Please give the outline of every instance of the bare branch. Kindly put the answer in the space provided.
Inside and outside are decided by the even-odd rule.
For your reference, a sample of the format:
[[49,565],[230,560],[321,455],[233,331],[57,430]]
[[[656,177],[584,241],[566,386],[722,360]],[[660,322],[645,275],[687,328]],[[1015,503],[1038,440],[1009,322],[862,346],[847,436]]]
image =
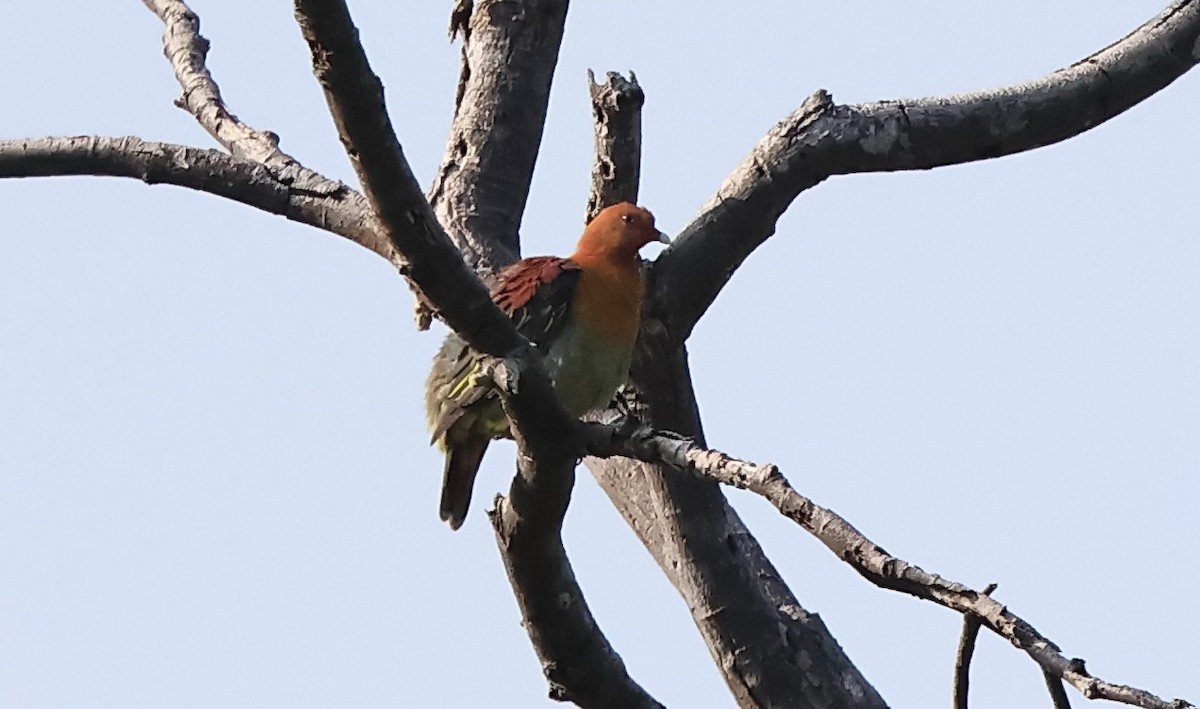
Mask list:
[[81,176],[111,176],[138,179],[150,184],[171,184],[217,195],[345,237],[373,251],[401,268],[404,260],[380,234],[379,226],[362,195],[337,182],[326,183],[337,188],[326,191],[304,190],[288,177],[289,172],[217,151],[143,140],[133,137],[75,136],[0,141],[0,177]]
[[801,192],[836,174],[923,169],[996,157],[1054,144],[1097,126],[1161,90],[1200,61],[1200,0],[1177,0],[1158,16],[1116,43],[1062,70],[1029,82],[965,95],[837,106],[824,91],[817,93],[770,131],[739,167],[735,169],[694,221],[659,259],[656,298],[662,301],[668,330],[682,342],[742,261],[774,232],[777,219]]
[[[954,701],[953,705],[954,709],[968,709],[969,683],[969,670],[981,624],[977,616],[965,615],[963,621],[963,628],[957,652],[953,686]],[[983,589],[982,594],[988,597],[997,588],[997,584],[991,582]]]
[[1104,699],[1147,709],[1180,709],[1193,706],[1184,700],[1167,701],[1143,690],[1102,680],[1088,673],[1082,660],[1065,658],[1058,647],[1028,623],[985,594],[926,571],[886,552],[838,515],[799,494],[775,465],[757,465],[699,445],[688,439],[627,421],[621,427],[581,422],[586,450],[591,455],[632,457],[640,460],[662,462],[714,481],[758,494],[773,504],[783,514],[820,540],[827,548],[875,585],[928,600],[974,618],[1027,654],[1047,673],[1072,684],[1088,699]]
[[175,103],[193,115],[204,129],[235,156],[266,163],[289,162],[293,159],[278,149],[279,137],[273,133],[256,130],[244,123],[228,109],[221,96],[219,88],[206,66],[206,56],[210,46],[209,41],[199,34],[199,17],[181,0],[144,0],[145,5],[162,20],[165,26],[163,38],[164,54],[173,67],[184,94]]
[[644,102],[644,94],[632,71],[628,80],[615,72],[608,72],[605,82],[596,82],[593,72],[588,70],[588,80],[594,118],[595,140],[595,158],[592,173],[592,183],[584,222],[589,222],[605,207],[622,202],[637,202],[641,157],[641,108]]
[[1051,697],[1054,709],[1071,709],[1070,701],[1066,693],[1062,679],[1043,669],[1043,676],[1048,690]]
[[418,295],[436,304],[445,321],[478,351],[505,358],[525,350],[528,345],[490,299],[485,287],[467,266],[438,223],[407,162],[386,111],[382,84],[370,67],[345,3],[341,0],[295,0],[295,15],[311,51],[315,75],[321,84],[340,137],[371,206],[381,223],[385,235],[409,261],[405,274],[418,287]]
[[[818,616],[804,609],[714,481],[680,474],[670,466],[621,458],[591,458],[585,460],[598,482],[680,594],[738,705],[747,709],[780,706],[833,706],[851,709],[879,709],[887,705],[846,654]],[[625,399],[635,415],[657,428],[680,432],[702,442],[703,434],[684,347],[669,342],[653,311],[645,314]]]
[[[802,701],[812,705],[866,708],[885,707],[883,700],[849,660],[818,616],[805,611],[716,485],[681,476],[665,467],[626,459],[589,458],[585,461],[600,485],[684,599],[716,663],[741,707],[785,706]],[[627,81],[610,72],[608,83],[591,83],[596,120],[596,165],[589,211],[601,203],[637,197],[640,158],[640,90],[633,79]],[[643,416],[661,426],[703,437],[683,348],[663,342],[661,326],[651,311],[644,314],[632,379],[623,395]],[[619,167],[608,172],[601,166],[608,160]]]
[[[883,700],[849,660],[818,616],[805,611],[715,484],[681,476],[665,467],[628,459],[592,459],[585,461],[600,485],[684,599],[716,663],[740,705],[762,707],[799,703],[866,709],[885,706]],[[631,383],[622,394],[641,415],[663,427],[703,437],[684,351],[661,338],[662,328],[652,311],[644,314]],[[636,197],[640,158],[640,122],[636,115],[642,103],[636,82],[609,73],[609,82],[592,85],[597,128],[597,160],[589,211],[601,203]],[[607,174],[600,166],[609,159],[618,167]]]
[[444,315],[449,325],[477,350],[498,357],[491,363],[492,375],[500,389],[522,451],[520,467],[508,499],[499,498],[492,523],[533,643],[543,661],[553,696],[594,706],[658,706],[625,672],[623,664],[598,629],[587,608],[561,544],[560,527],[570,498],[577,447],[574,424],[555,395],[535,353],[496,306],[436,221],[413,176],[387,116],[381,84],[371,70],[343,0],[296,0],[296,16],[312,53],[314,70],[323,88],[342,141],[389,239],[410,259],[407,273]]
[[533,382],[523,378],[519,387],[509,378],[516,369],[501,365],[496,368],[501,376],[492,375],[502,392],[506,409],[515,423],[514,435],[519,446],[518,469],[508,497],[497,496],[489,516],[525,626],[550,686],[550,698],[587,707],[661,707],[627,673],[623,663],[598,626],[587,605],[562,544],[561,527],[573,487],[578,429],[543,381]]
[[477,0],[469,21],[464,20],[473,3],[457,0],[451,19],[451,33],[463,35],[463,61],[455,112],[445,156],[429,194],[435,213],[471,266],[486,275],[514,260],[520,252],[519,230],[540,145],[553,74],[563,33],[568,1],[564,0]]
[[[163,37],[164,55],[172,66],[183,93],[175,104],[192,114],[204,129],[236,158],[251,160],[269,166],[280,183],[290,186],[289,191],[297,195],[332,196],[343,200],[348,208],[341,213],[323,208],[320,222],[297,219],[348,237],[385,257],[403,271],[403,259],[378,231],[378,224],[362,196],[338,181],[332,180],[306,167],[297,160],[279,149],[279,136],[269,131],[259,131],[246,124],[230,111],[206,65],[206,57],[211,43],[199,33],[199,17],[181,0],[144,0],[145,5],[163,21],[165,27]],[[345,233],[346,224],[358,225],[353,234]]]

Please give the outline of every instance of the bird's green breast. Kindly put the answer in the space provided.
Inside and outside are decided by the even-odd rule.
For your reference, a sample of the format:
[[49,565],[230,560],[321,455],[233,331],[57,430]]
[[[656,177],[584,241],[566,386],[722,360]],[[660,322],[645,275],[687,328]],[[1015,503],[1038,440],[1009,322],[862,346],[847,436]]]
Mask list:
[[616,391],[627,379],[632,357],[632,341],[616,343],[598,333],[572,322],[565,325],[563,331],[545,354],[545,364],[557,394],[569,413],[576,417],[609,404]]

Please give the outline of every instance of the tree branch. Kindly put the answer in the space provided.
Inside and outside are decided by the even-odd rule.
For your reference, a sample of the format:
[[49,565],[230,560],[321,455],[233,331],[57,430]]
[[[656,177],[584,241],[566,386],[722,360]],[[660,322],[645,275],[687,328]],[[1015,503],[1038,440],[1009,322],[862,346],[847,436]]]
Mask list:
[[435,304],[446,322],[478,351],[501,357],[511,357],[528,347],[510,322],[491,301],[487,290],[465,263],[438,223],[407,162],[386,111],[382,84],[370,67],[345,3],[341,0],[295,0],[295,15],[311,51],[314,72],[322,87],[340,138],[387,239],[409,260],[405,273],[417,287],[420,295]]
[[1144,690],[1105,681],[1088,673],[1082,660],[1064,657],[1058,647],[1028,623],[985,594],[928,572],[886,552],[840,516],[799,494],[775,465],[757,465],[699,445],[684,437],[653,430],[632,420],[620,426],[581,423],[587,453],[600,456],[626,456],[646,461],[662,462],[710,480],[758,494],[823,543],[827,548],[875,585],[927,600],[974,618],[1030,656],[1048,674],[1072,684],[1088,699],[1104,699],[1147,709],[1180,709],[1193,706],[1183,700],[1166,701]]
[[1053,709],[1071,709],[1070,702],[1065,690],[1062,679],[1056,676],[1047,670],[1043,669],[1043,676],[1049,693],[1052,700]]
[[627,80],[617,72],[608,72],[605,82],[596,82],[593,72],[588,70],[588,82],[594,117],[595,143],[595,155],[592,173],[592,182],[584,222],[589,222],[605,207],[622,202],[637,202],[640,179],[641,147],[641,108],[644,102],[644,94],[633,72]]
[[735,270],[750,253],[774,233],[777,220],[799,194],[834,174],[924,169],[1003,156],[1057,143],[1101,124],[1161,90],[1200,61],[1200,0],[1177,0],[1158,16],[1116,43],[1068,67],[1029,82],[964,95],[839,106],[822,90],[773,128],[730,175],[692,223],[656,262],[657,284],[653,297],[662,302],[666,325],[674,338],[684,341]]
[[[578,430],[544,380],[535,382],[523,380],[518,388],[509,378],[516,369],[502,366],[494,378],[503,395],[506,411],[515,423],[514,436],[519,446],[518,469],[507,497],[498,495],[489,517],[527,631],[550,686],[550,698],[599,709],[610,707],[662,707],[626,673],[624,664],[598,626],[589,609],[571,567],[561,539],[561,528],[574,482]],[[545,401],[553,402],[552,410],[541,405]]]
[[370,201],[390,239],[409,260],[408,275],[442,313],[448,324],[477,350],[494,356],[490,373],[502,393],[522,455],[509,499],[499,498],[491,520],[529,633],[551,683],[551,696],[594,706],[659,706],[626,674],[623,664],[596,626],[576,583],[561,542],[560,528],[570,497],[577,444],[574,425],[555,395],[536,354],[490,299],[485,289],[441,228],[413,176],[387,116],[381,84],[371,70],[343,0],[295,0],[296,16],[312,52],[314,71],[323,88],[339,134]]
[[[715,484],[681,476],[665,467],[622,458],[589,458],[585,461],[600,485],[684,599],[701,634],[738,703],[745,708],[790,705],[802,700],[814,706],[883,707],[884,702],[848,658],[819,618],[802,607]],[[648,306],[643,321],[630,384],[622,395],[642,416],[660,426],[703,438],[685,350],[664,340],[661,324]],[[596,166],[588,211],[637,194],[640,158],[640,117],[641,102],[637,84],[610,73],[608,83],[591,83],[596,130]]]
[[[375,251],[403,270],[403,260],[391,245],[378,232],[378,223],[362,195],[342,184],[304,166],[297,160],[279,149],[279,136],[269,131],[259,131],[245,123],[230,111],[222,98],[219,87],[206,66],[206,57],[211,43],[199,33],[200,18],[181,0],[143,0],[145,5],[161,19],[165,26],[163,38],[164,54],[173,69],[183,92],[176,105],[192,114],[201,126],[236,158],[257,162],[269,166],[276,180],[289,187],[289,192],[316,197],[330,197],[342,200],[343,210],[323,208],[318,216],[325,221],[315,223],[303,218],[295,219],[321,228],[327,228]],[[353,233],[347,233],[346,225],[354,225]],[[230,185],[228,190],[242,190],[238,185]]]
[[[968,709],[969,683],[969,671],[974,652],[981,623],[978,617],[971,615],[965,615],[963,621],[963,627],[956,656],[953,687],[954,700],[953,705],[954,709]],[[997,588],[997,584],[991,582],[983,589],[982,594],[988,597]]]
[[219,88],[206,66],[206,56],[210,46],[209,41],[199,34],[199,17],[181,0],[143,0],[145,5],[163,21],[165,28],[163,37],[164,55],[172,66],[184,93],[175,104],[192,114],[204,129],[235,156],[266,163],[294,161],[278,148],[279,137],[271,132],[256,130],[243,122],[229,110],[221,96]]
[[313,192],[303,189],[281,174],[275,167],[229,155],[220,151],[147,141],[134,137],[74,136],[0,141],[0,178],[58,176],[108,176],[138,179],[150,184],[171,184],[220,196],[342,236],[371,250],[398,266],[403,266],[403,259],[380,234],[378,224],[362,195],[338,183],[339,189],[329,192]]
[[[592,458],[586,460],[596,479],[679,592],[738,705],[747,708],[786,706],[831,706],[860,709],[886,707],[884,701],[846,655],[818,616],[804,609],[714,481],[685,476],[657,461],[639,462],[621,458]],[[684,347],[669,341],[652,312],[645,317],[625,397],[634,414],[659,429],[677,431],[703,441],[703,433]]]
[[486,275],[516,259],[520,251],[519,230],[541,141],[552,78],[564,29],[568,0],[480,0],[474,3],[457,0],[451,18],[451,36],[463,36],[463,61],[454,117],[444,159],[428,196],[438,217],[470,266]]

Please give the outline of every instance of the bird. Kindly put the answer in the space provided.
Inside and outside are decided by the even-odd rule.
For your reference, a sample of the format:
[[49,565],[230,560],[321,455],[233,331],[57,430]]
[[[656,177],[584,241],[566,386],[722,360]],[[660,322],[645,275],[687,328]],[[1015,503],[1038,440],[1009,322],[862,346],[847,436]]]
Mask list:
[[[651,211],[625,201],[605,208],[587,225],[573,254],[568,257],[541,256],[521,259],[500,271],[490,297],[540,354],[556,395],[573,418],[608,405],[627,379],[639,326],[644,289],[638,255],[641,248],[652,242],[671,243],[667,236],[657,228]],[[483,374],[483,357],[470,348],[459,334],[449,333],[436,356],[426,384],[425,409],[432,440],[446,455],[438,514],[455,530],[462,526],[469,508],[474,482],[490,440],[512,436],[497,392]]]

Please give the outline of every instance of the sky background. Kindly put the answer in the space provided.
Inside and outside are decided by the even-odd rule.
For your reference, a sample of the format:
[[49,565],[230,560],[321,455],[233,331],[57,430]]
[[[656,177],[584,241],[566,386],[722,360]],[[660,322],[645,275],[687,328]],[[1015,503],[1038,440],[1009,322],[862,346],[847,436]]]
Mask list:
[[[113,178],[0,181],[0,708],[551,706],[482,512],[513,471],[511,443],[491,447],[465,528],[453,534],[436,516],[442,459],[428,444],[421,412],[422,381],[443,333],[413,329],[410,292],[385,261],[346,240],[201,193]],[[716,301],[688,344],[709,443],[750,460],[778,463],[802,493],[842,514],[891,552],[961,583],[999,582],[998,598],[1102,677],[1199,702],[1195,546],[1200,533],[1200,242],[1196,222],[1200,72],[1194,72],[1123,116],[1066,143],[1023,155],[929,172],[835,178],[802,195]],[[525,255],[570,252],[582,226],[593,148],[585,70],[635,70],[646,92],[641,200],[670,234],[680,231],[763,134],[819,87],[843,102],[948,94],[1030,79],[1089,55],[1160,11],[1165,0],[1033,0],[884,3],[744,0],[740,2],[573,2],[524,228]],[[0,138],[101,133],[213,146],[192,118],[171,104],[180,91],[161,53],[161,23],[137,1],[5,3],[0,28]],[[729,497],[806,607],[820,614],[862,672],[894,707],[949,706],[958,614],[869,584],[761,500],[732,490]],[[581,473],[563,535],[593,612],[636,679],[671,708],[734,705],[681,600],[587,473]],[[311,167],[353,184],[288,3],[193,0],[212,48],[208,62],[233,111]],[[445,39],[451,2],[350,2],[412,167],[427,186],[440,160],[452,113],[460,50]],[[1049,705],[1036,665],[986,631],[972,673],[973,708]]]

